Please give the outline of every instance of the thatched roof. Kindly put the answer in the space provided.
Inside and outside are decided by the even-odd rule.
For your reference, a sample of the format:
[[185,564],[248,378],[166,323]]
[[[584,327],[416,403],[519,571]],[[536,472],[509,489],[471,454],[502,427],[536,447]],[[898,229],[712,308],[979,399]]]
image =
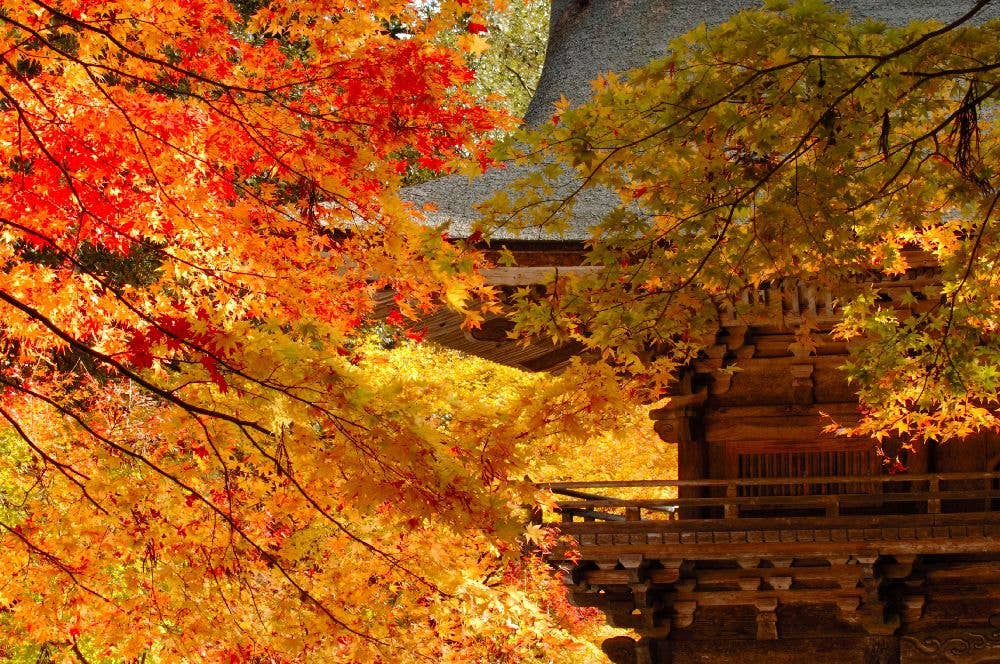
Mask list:
[[[542,77],[525,117],[527,126],[537,126],[549,120],[555,102],[564,94],[574,105],[586,101],[591,89],[590,81],[606,71],[624,71],[644,64],[664,50],[671,39],[692,29],[701,23],[719,24],[736,11],[761,4],[750,0],[553,0],[551,7],[550,35]],[[499,191],[512,189],[513,182],[528,175],[528,167],[513,167],[505,169],[493,169],[471,182],[465,176],[448,176],[407,188],[403,196],[420,207],[431,202],[439,208],[428,215],[428,223],[435,225],[447,223],[452,237],[467,237],[478,215],[473,206]],[[836,7],[847,11],[855,18],[868,17],[899,25],[918,19],[933,17],[943,21],[954,20],[973,6],[973,0],[842,0],[831,3]],[[500,236],[496,238],[546,241],[587,239],[589,227],[615,205],[616,197],[608,191],[588,190],[579,198],[575,207],[575,223],[563,236],[554,236],[532,231],[516,236]],[[575,177],[570,173],[560,187],[567,193],[575,188]],[[1000,7],[994,5],[985,9],[984,16],[1000,18]]]

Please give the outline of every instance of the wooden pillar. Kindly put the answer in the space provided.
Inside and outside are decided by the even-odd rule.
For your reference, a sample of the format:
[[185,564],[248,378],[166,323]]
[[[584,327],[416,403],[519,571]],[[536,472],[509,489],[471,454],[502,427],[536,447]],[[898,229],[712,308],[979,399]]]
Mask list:
[[[672,398],[666,407],[651,411],[650,416],[654,421],[654,429],[661,439],[678,446],[678,480],[701,480],[709,477],[707,446],[700,433],[698,421],[700,413],[700,407],[707,397],[707,390],[703,389],[696,393],[690,392],[690,376],[682,384],[678,391],[682,393]],[[678,498],[696,498],[705,496],[704,489],[700,487],[679,487]],[[681,518],[690,519],[702,516],[697,508],[682,508],[679,512]]]

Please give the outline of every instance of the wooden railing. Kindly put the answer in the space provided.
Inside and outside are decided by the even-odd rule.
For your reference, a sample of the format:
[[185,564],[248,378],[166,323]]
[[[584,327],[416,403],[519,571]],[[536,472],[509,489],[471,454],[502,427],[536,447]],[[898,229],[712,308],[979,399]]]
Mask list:
[[[855,514],[889,515],[1000,512],[1000,472],[903,474],[882,476],[806,477],[770,479],[647,480],[548,483],[540,485],[572,500],[558,500],[557,507],[562,521],[636,521],[686,518],[729,520],[773,517],[777,515],[834,517]],[[626,497],[605,495],[614,492],[636,493],[655,489],[681,491],[685,497]],[[839,485],[840,493],[825,494],[812,490],[817,486],[826,486]]]
[[[633,514],[627,511],[633,508],[626,508],[626,516],[590,509],[567,506],[563,507],[560,502],[560,510],[564,521],[577,517],[587,520],[617,521],[640,520],[642,515],[637,518],[627,518]],[[614,501],[614,498],[597,494],[588,493],[568,488],[558,488],[552,487],[552,491],[558,495],[568,496],[588,501]],[[676,516],[677,507],[669,505],[663,506],[649,506],[644,509],[666,515],[670,520]]]

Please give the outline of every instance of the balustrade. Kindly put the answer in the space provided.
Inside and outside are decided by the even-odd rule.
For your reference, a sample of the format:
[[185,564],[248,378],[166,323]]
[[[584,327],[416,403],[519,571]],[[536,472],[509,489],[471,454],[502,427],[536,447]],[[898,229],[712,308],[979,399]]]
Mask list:
[[[543,486],[568,499],[556,502],[561,521],[634,521],[679,519],[679,508],[693,508],[685,512],[698,514],[698,520],[730,522],[779,517],[836,517],[854,515],[908,515],[954,513],[980,513],[1000,510],[1000,473],[971,473],[904,474],[881,476],[838,476],[686,480],[656,480],[547,483]],[[647,496],[652,491],[675,493],[681,487],[697,488],[707,495],[700,497]],[[628,494],[647,493],[640,497],[609,496],[610,490]]]

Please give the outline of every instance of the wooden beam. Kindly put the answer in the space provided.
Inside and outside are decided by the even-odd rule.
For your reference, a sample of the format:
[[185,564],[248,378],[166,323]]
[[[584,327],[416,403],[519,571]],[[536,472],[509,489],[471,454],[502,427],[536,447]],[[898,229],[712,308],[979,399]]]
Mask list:
[[512,287],[544,284],[552,281],[555,277],[569,276],[574,277],[589,276],[600,272],[601,268],[597,266],[577,266],[556,267],[552,266],[528,267],[499,267],[481,270],[487,284],[495,286],[507,286]]
[[860,589],[801,589],[779,590],[758,590],[754,591],[732,590],[679,591],[665,594],[666,598],[675,598],[675,607],[677,601],[693,602],[701,606],[732,606],[741,605],[764,606],[775,606],[788,603],[835,604],[842,600],[853,599],[860,600],[866,591]]

